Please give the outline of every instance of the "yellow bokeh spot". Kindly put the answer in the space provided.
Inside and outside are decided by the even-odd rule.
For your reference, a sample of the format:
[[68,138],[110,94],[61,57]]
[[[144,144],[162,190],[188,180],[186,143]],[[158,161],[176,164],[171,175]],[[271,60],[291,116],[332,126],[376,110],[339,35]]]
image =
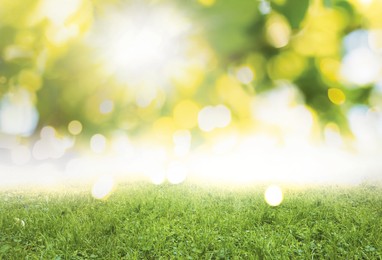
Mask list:
[[278,5],[284,5],[287,0],[275,0],[272,2],[274,2]]
[[35,72],[31,70],[22,70],[18,76],[19,84],[28,90],[32,92],[34,92],[40,89],[42,85],[42,80],[40,75],[39,75]]
[[199,107],[196,103],[190,100],[183,100],[175,106],[173,113],[174,119],[176,123],[180,128],[184,128],[189,129],[195,127],[197,124],[197,119],[198,115]]
[[77,121],[78,120],[75,120],[71,121],[68,125],[68,131],[73,135],[77,135],[81,133],[83,128],[81,122]]
[[230,106],[235,112],[244,117],[249,116],[250,110],[251,97],[243,88],[238,81],[234,78],[227,75],[223,75],[217,80],[216,85],[217,92],[219,96],[222,100],[222,102]]
[[271,78],[275,80],[278,79],[293,79],[300,75],[303,71],[305,69],[306,63],[303,57],[292,51],[287,51],[289,52],[284,52],[278,55],[271,59],[268,65],[268,71]]
[[199,3],[205,6],[211,6],[215,4],[216,0],[198,0]]
[[[153,126],[153,130],[159,135],[168,135],[172,137],[172,134],[177,130],[176,125],[172,117],[162,117],[160,118],[154,122]],[[171,141],[171,138],[170,139]]]
[[269,43],[276,48],[281,48],[286,46],[289,42],[289,41],[291,34],[291,29],[288,22],[286,20],[283,16],[275,15],[273,15],[268,21],[266,27],[266,37]]
[[341,30],[346,27],[348,22],[346,16],[340,11],[323,7],[321,3],[323,1],[315,1],[317,4],[312,5],[307,14],[305,21],[306,27],[298,34],[293,37],[292,45],[295,51],[305,56],[333,56],[337,54],[339,50],[340,34]]
[[338,74],[341,64],[338,60],[333,59],[329,58],[325,58],[320,61],[319,66],[320,69],[325,78],[331,81],[337,81],[338,79]]
[[337,88],[330,88],[328,91],[328,97],[331,102],[337,105],[341,105],[342,104],[346,101],[346,97],[343,91]]

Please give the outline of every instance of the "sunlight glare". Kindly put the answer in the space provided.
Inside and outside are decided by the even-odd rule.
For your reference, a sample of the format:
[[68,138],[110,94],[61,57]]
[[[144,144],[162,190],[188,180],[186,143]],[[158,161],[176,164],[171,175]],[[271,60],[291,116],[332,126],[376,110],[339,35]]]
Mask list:
[[128,157],[132,155],[134,152],[134,146],[130,139],[129,138],[125,133],[116,131],[113,135],[113,137],[111,141],[111,147],[114,153],[124,156]]
[[173,134],[174,150],[175,155],[179,157],[182,157],[188,154],[190,150],[191,144],[191,134],[189,130],[178,130]]
[[172,161],[168,167],[167,172],[167,177],[168,181],[172,184],[179,184],[185,181],[186,178],[188,174],[188,170],[187,168],[182,162],[178,161]]
[[373,0],[357,0],[358,3],[366,7],[372,4]]
[[340,148],[343,144],[343,140],[341,135],[339,127],[335,124],[333,123],[329,123],[325,126],[324,131],[324,136],[326,144],[331,147],[336,147]]
[[57,25],[64,25],[68,18],[76,12],[82,3],[82,0],[67,0],[63,1],[59,0],[43,0],[40,7],[43,14],[44,15],[53,23]]
[[92,188],[92,196],[97,199],[105,199],[112,191],[114,187],[114,180],[112,176],[108,175],[104,175],[100,177],[99,177],[97,181],[94,184]]
[[283,195],[282,191],[280,187],[276,185],[272,185],[268,187],[265,192],[265,199],[267,203],[271,206],[276,206],[280,205],[283,200]]
[[160,171],[158,168],[150,177],[151,182],[156,185],[159,185],[163,183],[166,179],[166,175],[164,171]]
[[116,9],[109,9],[95,24],[93,32],[90,38],[90,44],[96,47],[99,51],[100,57],[106,64],[107,70],[115,74],[119,80],[132,84],[135,88],[142,83],[157,83],[167,79],[166,73],[169,69],[183,60],[184,50],[186,44],[185,39],[190,29],[190,23],[185,20],[175,9],[168,6],[155,7],[136,4],[132,4]]
[[309,137],[312,131],[314,124],[314,119],[311,111],[304,105],[300,99],[299,93],[291,86],[285,85],[263,94],[261,94],[253,101],[252,108],[252,113],[253,117],[256,121],[260,121],[264,124],[277,129],[287,138],[298,138],[305,139]]

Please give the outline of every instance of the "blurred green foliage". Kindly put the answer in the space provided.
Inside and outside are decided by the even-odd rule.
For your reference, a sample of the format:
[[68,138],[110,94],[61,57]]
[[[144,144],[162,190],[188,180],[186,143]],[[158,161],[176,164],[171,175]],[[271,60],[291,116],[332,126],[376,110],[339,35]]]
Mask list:
[[[129,86],[136,83],[118,80],[115,73],[105,70],[97,56],[101,50],[89,43],[89,35],[101,25],[96,21],[101,20],[109,9],[128,10],[138,3],[130,1],[92,1],[88,0],[70,1],[60,5],[58,1],[22,1],[0,0],[0,97],[21,88],[27,90],[40,115],[39,126],[51,125],[65,132],[69,121],[78,120],[84,125],[84,133],[90,134],[121,129],[133,134],[148,131],[159,118],[173,117],[175,107],[181,100],[192,100],[199,107],[223,102],[227,104],[238,122],[248,117],[248,111],[234,106],[239,102],[247,102],[242,94],[232,95],[231,99],[244,98],[238,101],[227,99],[218,94],[218,84],[230,70],[246,65],[254,71],[254,79],[248,83],[238,82],[232,84],[245,90],[248,96],[254,97],[279,85],[281,81],[291,83],[299,90],[306,105],[316,113],[324,126],[326,122],[336,122],[346,133],[348,129],[346,115],[347,111],[356,104],[368,104],[376,82],[358,85],[347,81],[340,77],[340,66],[345,53],[342,39],[351,32],[361,29],[381,29],[381,20],[378,13],[382,8],[382,1],[306,0],[275,0],[271,1],[233,0],[147,1],[139,11],[144,25],[151,16],[145,16],[146,8],[153,10],[170,5],[175,6],[190,22],[193,28],[189,41],[196,43],[187,50],[189,56],[198,56],[202,51],[208,59],[204,66],[191,64],[185,67],[181,78],[171,78],[165,82],[158,81],[156,97],[143,106],[136,103],[136,91]],[[347,99],[332,102],[327,93],[330,88],[339,89]],[[104,100],[113,100],[113,113],[101,113],[99,108]],[[57,9],[50,12],[55,4]]]

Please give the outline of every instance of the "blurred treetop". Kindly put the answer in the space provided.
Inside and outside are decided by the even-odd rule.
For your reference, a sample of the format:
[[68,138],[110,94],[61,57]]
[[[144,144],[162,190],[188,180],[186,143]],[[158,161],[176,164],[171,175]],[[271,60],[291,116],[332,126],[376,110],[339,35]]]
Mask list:
[[[257,0],[189,0],[185,1],[155,0],[150,1],[94,0],[34,0],[26,1],[0,0],[0,91],[3,131],[6,127],[6,106],[13,105],[17,115],[31,117],[30,109],[35,108],[39,119],[37,129],[49,124],[64,132],[74,119],[82,123],[84,134],[108,133],[118,129],[133,134],[155,131],[160,133],[177,129],[196,130],[198,113],[203,107],[224,104],[231,112],[233,122],[241,128],[249,120],[254,100],[258,95],[283,86],[293,89],[294,96],[290,101],[304,104],[322,126],[330,122],[337,124],[344,133],[348,133],[347,114],[352,107],[360,104],[371,107],[380,106],[380,92],[382,61],[382,1],[376,0]],[[277,105],[278,99],[274,98],[267,106]],[[15,134],[27,134],[22,131]]]

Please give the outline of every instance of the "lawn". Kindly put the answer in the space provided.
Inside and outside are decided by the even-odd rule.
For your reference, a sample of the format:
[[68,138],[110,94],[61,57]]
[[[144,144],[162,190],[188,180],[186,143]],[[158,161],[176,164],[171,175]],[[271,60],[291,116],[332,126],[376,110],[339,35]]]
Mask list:
[[56,193],[9,191],[0,193],[0,259],[167,259],[171,258],[186,259],[320,259],[382,259],[382,188],[378,186],[363,185],[355,187],[284,187],[284,201],[279,207],[271,207],[264,201],[265,186],[246,187],[241,189],[231,188],[198,186],[190,184],[157,186],[141,183],[131,183],[118,186],[107,200],[96,200],[86,191],[71,191]]

